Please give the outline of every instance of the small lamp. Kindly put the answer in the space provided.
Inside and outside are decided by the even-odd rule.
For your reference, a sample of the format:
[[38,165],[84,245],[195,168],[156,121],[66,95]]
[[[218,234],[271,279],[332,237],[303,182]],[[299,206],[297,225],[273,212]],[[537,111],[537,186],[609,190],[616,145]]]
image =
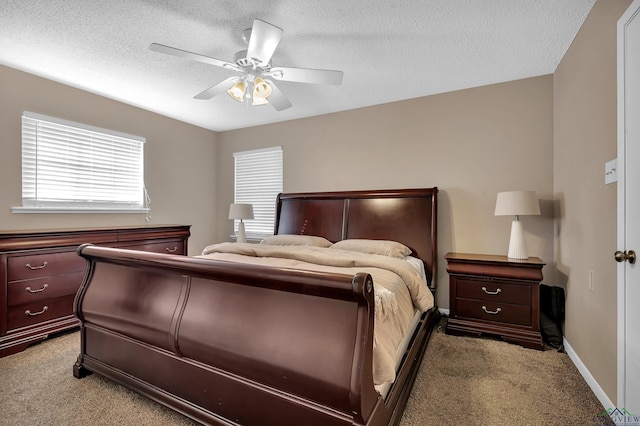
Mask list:
[[505,215],[516,216],[512,222],[511,233],[508,254],[508,258],[517,259],[528,259],[528,253],[527,253],[522,224],[519,220],[519,216],[524,215],[540,215],[540,210],[538,201],[535,191],[511,191],[507,192],[501,192],[497,194],[496,206],[494,215],[497,216]]
[[240,220],[236,234],[236,241],[242,243],[246,242],[246,238],[245,227],[242,219],[254,219],[253,206],[250,204],[245,204],[231,203],[229,210],[229,219],[238,219]]

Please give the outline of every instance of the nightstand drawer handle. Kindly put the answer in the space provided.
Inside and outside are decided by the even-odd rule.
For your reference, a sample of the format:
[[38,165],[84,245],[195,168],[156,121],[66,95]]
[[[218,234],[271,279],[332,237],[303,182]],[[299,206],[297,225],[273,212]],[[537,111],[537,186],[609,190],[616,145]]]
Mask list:
[[493,292],[489,291],[488,291],[486,287],[482,287],[482,290],[487,294],[492,295],[496,295],[500,293],[501,291],[500,287],[499,289],[498,287],[496,291]]
[[26,291],[32,293],[36,293],[44,291],[48,286],[48,284],[44,284],[42,288],[34,290],[32,290],[29,286],[25,288]]
[[496,310],[495,311],[491,311],[487,310],[486,306],[482,306],[482,310],[483,309],[485,313],[495,315],[501,312],[501,308],[500,307],[496,308]]
[[26,315],[33,316],[41,315],[42,314],[48,310],[48,306],[45,305],[41,311],[33,313],[29,310],[26,310],[25,313]]
[[171,253],[175,253],[178,249],[177,245],[176,247],[175,245],[173,249],[167,248],[169,247],[165,248],[166,252]]
[[24,266],[32,270],[36,270],[41,269],[47,266],[48,263],[45,261],[42,265],[38,266],[33,266],[28,263]]

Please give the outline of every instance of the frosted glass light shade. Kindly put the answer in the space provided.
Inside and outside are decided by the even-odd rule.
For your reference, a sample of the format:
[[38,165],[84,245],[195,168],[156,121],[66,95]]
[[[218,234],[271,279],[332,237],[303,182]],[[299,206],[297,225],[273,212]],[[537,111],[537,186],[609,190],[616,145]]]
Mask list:
[[238,80],[227,92],[232,98],[240,102],[243,102],[246,88],[246,83],[242,80]]
[[253,96],[255,97],[268,98],[271,94],[272,90],[270,85],[261,77],[256,77],[254,81],[254,89]]

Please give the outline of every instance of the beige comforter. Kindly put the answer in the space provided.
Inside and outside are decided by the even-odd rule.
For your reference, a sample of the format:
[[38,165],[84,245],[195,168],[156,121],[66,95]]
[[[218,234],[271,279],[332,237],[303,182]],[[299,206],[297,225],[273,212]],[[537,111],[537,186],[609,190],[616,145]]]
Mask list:
[[234,262],[248,263],[315,271],[347,274],[352,275],[359,272],[371,274],[374,283],[375,307],[374,349],[373,358],[374,368],[373,375],[376,386],[395,380],[397,351],[399,345],[410,328],[416,310],[425,311],[434,306],[433,296],[427,285],[415,268],[402,259],[327,248],[300,246],[276,246],[245,243],[221,243],[206,247],[201,257]]

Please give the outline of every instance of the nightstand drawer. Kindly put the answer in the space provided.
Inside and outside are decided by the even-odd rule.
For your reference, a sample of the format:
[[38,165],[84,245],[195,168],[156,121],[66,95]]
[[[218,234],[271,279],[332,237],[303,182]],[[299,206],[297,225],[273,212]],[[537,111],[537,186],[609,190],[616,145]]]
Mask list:
[[25,304],[29,304],[48,299],[69,295],[75,295],[82,282],[84,272],[74,272],[76,273],[58,275],[30,280],[26,280],[8,283],[7,306],[15,306]]
[[519,305],[503,303],[496,303],[484,301],[461,299],[456,299],[456,312],[457,318],[468,318],[475,319],[527,326],[531,326],[531,310],[530,306]]
[[495,302],[531,306],[531,285],[519,285],[515,283],[498,280],[489,279],[483,280],[458,277],[455,280],[457,298],[474,299]]

